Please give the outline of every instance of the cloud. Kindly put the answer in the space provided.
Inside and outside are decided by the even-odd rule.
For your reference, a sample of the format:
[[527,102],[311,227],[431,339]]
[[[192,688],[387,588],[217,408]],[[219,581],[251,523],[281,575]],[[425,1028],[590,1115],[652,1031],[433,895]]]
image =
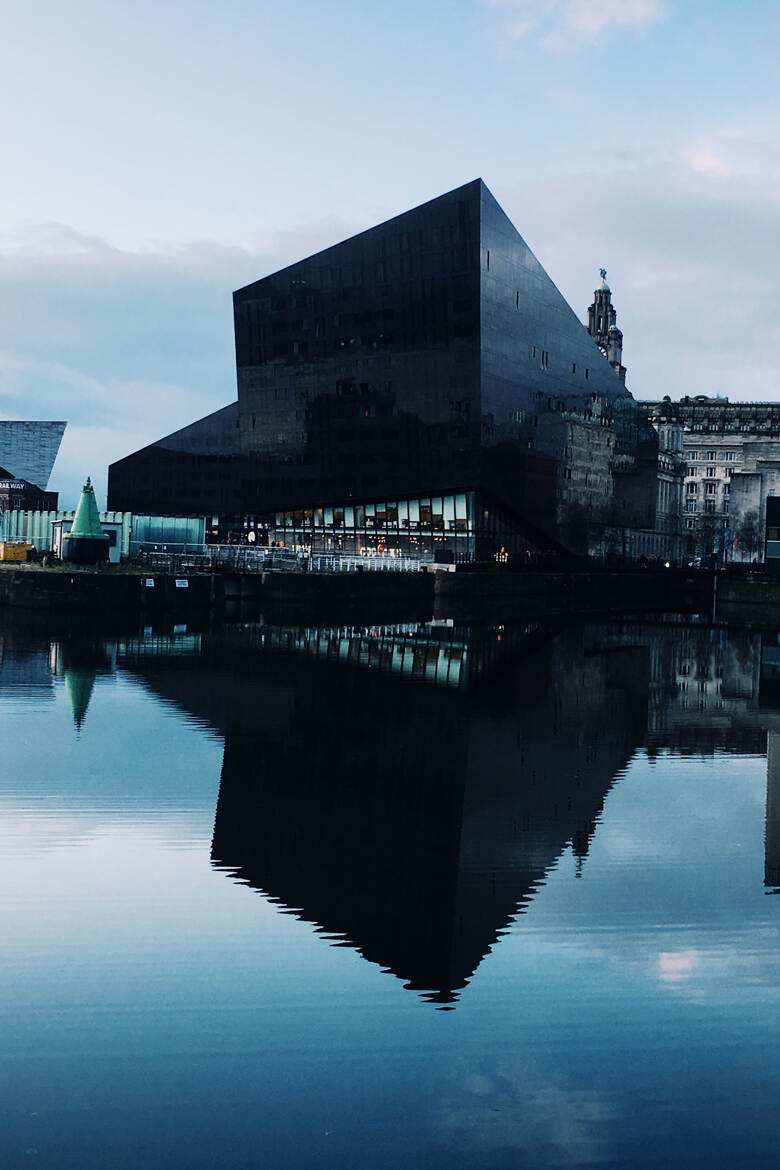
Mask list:
[[453,1143],[477,1155],[510,1153],[523,1159],[522,1164],[539,1165],[549,1162],[552,1151],[555,1162],[573,1166],[602,1162],[608,1141],[609,1125],[616,1117],[615,1104],[598,1090],[551,1082],[542,1070],[535,1067],[528,1056],[503,1056],[489,1073],[463,1065],[456,1065],[450,1077],[450,1093],[440,1102],[438,1115],[434,1119],[434,1130],[449,1148]]
[[659,979],[665,983],[675,984],[691,976],[700,962],[699,952],[692,948],[680,951],[662,952],[658,955],[657,966]]
[[604,32],[613,28],[640,28],[663,19],[668,14],[664,0],[602,0],[597,5],[590,0],[482,0],[489,6],[506,11],[506,29],[510,36],[520,39],[535,34],[543,47],[555,51],[570,50],[596,42]]
[[99,496],[105,496],[107,464],[236,399],[231,291],[356,231],[356,225],[323,219],[296,231],[270,235],[241,248],[203,239],[180,247],[129,251],[60,223],[45,223],[0,236],[0,316],[3,321],[3,343],[0,352],[0,417],[66,419],[68,426],[49,487],[62,493],[63,506],[74,505],[86,474],[91,474]]
[[729,127],[682,145],[676,151],[623,168],[555,177],[494,191],[504,208],[575,310],[583,319],[602,264],[606,266],[624,338],[624,360],[628,368],[628,385],[637,398],[656,398],[693,393],[720,394],[735,400],[780,400],[780,326],[775,309],[780,297],[780,203],[772,176],[780,176],[780,147],[762,128]]
[[775,132],[765,128],[722,127],[683,147],[680,160],[683,171],[687,170],[691,178],[698,181],[698,189],[715,198],[732,198],[745,202],[760,203],[777,208],[776,186],[780,180],[780,150]]

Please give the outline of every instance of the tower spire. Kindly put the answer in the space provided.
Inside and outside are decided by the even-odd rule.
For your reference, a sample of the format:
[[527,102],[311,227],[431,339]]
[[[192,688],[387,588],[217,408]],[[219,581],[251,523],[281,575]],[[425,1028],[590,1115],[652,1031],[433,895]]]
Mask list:
[[625,382],[626,369],[622,364],[622,331],[617,327],[616,312],[611,300],[611,290],[606,280],[607,270],[602,266],[599,270],[602,284],[594,291],[594,300],[588,309],[588,331],[622,382]]

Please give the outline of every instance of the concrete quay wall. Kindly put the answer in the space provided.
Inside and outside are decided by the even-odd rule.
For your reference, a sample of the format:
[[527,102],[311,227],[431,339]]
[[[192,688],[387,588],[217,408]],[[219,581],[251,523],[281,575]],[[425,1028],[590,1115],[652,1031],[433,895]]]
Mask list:
[[727,576],[720,576],[718,583],[718,605],[740,605],[766,607],[780,607],[780,581],[752,581],[748,579],[734,579]]
[[712,578],[707,574],[691,574],[674,572],[601,573],[573,572],[568,573],[487,571],[436,575],[435,584],[436,611],[458,619],[468,614],[487,616],[493,611],[500,615],[531,614],[658,612],[707,608],[712,603]]
[[[15,570],[4,568],[0,573],[0,607],[97,615],[124,614],[136,612],[200,608],[208,609],[213,603],[214,595],[211,576],[207,574],[188,576],[186,588],[177,587],[176,578],[171,575],[152,575],[106,571],[48,569],[26,566]],[[150,580],[154,581],[153,587],[146,584]]]
[[49,570],[27,566],[0,570],[0,607],[106,614],[115,612],[186,613],[196,609],[220,612],[231,603],[249,602],[263,610],[285,610],[301,616],[310,612],[348,614],[367,604],[399,613],[405,606],[412,612],[459,619],[505,617],[515,614],[617,613],[708,608],[712,602],[712,578],[709,574],[659,573],[560,573],[492,570],[468,572],[370,573],[295,573],[271,570],[260,574],[193,573],[177,577],[172,574],[76,570]]

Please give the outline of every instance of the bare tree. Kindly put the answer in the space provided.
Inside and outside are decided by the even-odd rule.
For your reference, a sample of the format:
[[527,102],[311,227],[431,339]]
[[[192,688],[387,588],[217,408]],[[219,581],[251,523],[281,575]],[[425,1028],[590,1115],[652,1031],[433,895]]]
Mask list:
[[740,559],[745,560],[746,553],[748,560],[760,552],[762,545],[758,512],[754,509],[748,509],[739,519],[735,533],[739,545]]
[[713,553],[716,535],[720,529],[719,519],[713,514],[701,513],[696,516],[694,527],[694,533],[696,552],[697,556],[708,556]]

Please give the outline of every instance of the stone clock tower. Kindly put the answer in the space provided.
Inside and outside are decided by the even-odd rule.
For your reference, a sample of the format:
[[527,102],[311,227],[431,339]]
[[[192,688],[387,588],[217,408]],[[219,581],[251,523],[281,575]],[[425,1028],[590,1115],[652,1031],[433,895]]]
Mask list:
[[606,269],[600,268],[601,284],[594,292],[594,302],[588,307],[588,331],[622,382],[625,382],[626,369],[622,364],[622,347],[623,335],[616,322],[616,311],[611,302],[611,290],[606,281]]

